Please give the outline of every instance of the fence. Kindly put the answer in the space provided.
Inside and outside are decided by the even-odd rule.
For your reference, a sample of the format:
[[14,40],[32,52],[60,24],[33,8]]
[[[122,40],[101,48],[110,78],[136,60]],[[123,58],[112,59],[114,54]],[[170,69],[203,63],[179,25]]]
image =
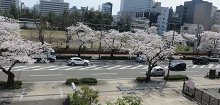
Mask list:
[[183,95],[188,97],[198,102],[202,105],[220,105],[220,99],[217,98],[199,89],[195,88],[190,88],[184,81],[183,85],[183,89],[182,91]]

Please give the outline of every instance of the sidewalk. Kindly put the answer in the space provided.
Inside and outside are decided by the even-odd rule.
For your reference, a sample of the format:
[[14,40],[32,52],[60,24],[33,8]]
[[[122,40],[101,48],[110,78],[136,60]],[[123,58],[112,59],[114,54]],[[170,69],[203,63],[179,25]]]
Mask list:
[[[197,103],[189,100],[182,96],[182,92],[181,94],[182,89],[183,81],[173,82],[168,82],[164,87],[164,82],[159,78],[152,78],[153,80],[154,81],[146,84],[139,84],[137,83],[133,80],[99,80],[97,85],[91,86],[89,87],[98,90],[99,90],[100,94],[99,100],[102,105],[109,101],[114,101],[114,102],[119,98],[120,98],[124,95],[132,95],[136,96],[141,97],[143,105],[167,105],[165,104],[172,105],[197,105]],[[34,83],[24,83],[23,87],[22,89],[14,90],[0,90],[0,105],[6,105],[2,103],[12,103],[12,105],[22,105],[23,102],[25,102],[25,105],[30,105],[34,104],[29,102],[30,101],[46,100],[50,99],[49,101],[45,101],[43,105],[47,105],[46,102],[53,102],[53,105],[58,105],[59,105],[64,101],[67,96],[68,93],[73,93],[73,90],[71,86],[68,86],[64,85],[64,82],[36,82]],[[219,87],[220,81],[220,80],[212,80],[206,79],[202,77],[193,77],[192,80],[196,85],[196,87],[204,88],[208,88]],[[33,105],[42,105],[36,103]],[[79,85],[76,89],[80,89]],[[57,100],[57,104],[55,102],[55,100]],[[26,103],[28,102],[31,104]]]

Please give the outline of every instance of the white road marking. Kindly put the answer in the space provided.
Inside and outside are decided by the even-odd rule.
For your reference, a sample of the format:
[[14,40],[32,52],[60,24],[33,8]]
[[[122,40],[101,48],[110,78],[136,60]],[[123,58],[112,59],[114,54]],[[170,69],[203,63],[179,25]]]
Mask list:
[[29,76],[37,77],[40,76],[38,77],[43,76],[60,76],[64,74],[49,74],[47,75],[31,75]]
[[51,68],[56,67],[58,66],[47,66],[49,67],[44,67],[36,69],[28,70],[23,70],[26,71],[37,71],[45,69],[48,70],[47,68]]
[[194,68],[198,66],[199,65],[194,65],[194,66],[190,68]]
[[212,63],[208,68],[210,68],[214,65]]
[[148,66],[146,66],[141,69],[148,69]]
[[70,68],[64,69],[62,70],[71,70],[79,68],[82,68],[82,66],[78,66],[72,67],[70,65]]
[[133,66],[131,65],[127,65],[129,66],[125,66],[121,68],[118,69],[123,69]]
[[118,65],[116,66],[114,66],[106,69],[111,69],[122,66],[123,65]]
[[107,66],[96,67],[98,68],[94,68],[91,70],[95,70],[108,67],[111,65],[105,65]]
[[43,66],[32,66],[34,67],[30,67],[22,68],[14,70],[14,71],[18,71],[30,69],[42,67]]
[[118,74],[116,73],[97,73],[95,74],[90,74],[93,75],[107,75],[114,74]]
[[206,65],[203,65],[199,68],[202,68]]
[[135,69],[146,65],[139,65],[130,69]]
[[91,66],[90,66],[79,69],[79,70],[90,69],[88,68],[98,67],[95,65]]
[[47,70],[54,70],[61,69],[62,71],[62,68],[68,68],[68,66],[61,66],[63,67],[58,67],[50,69]]
[[218,66],[215,67],[218,68],[220,67],[220,66],[219,64]]
[[12,68],[19,68],[28,67],[26,66],[17,66],[15,67]]

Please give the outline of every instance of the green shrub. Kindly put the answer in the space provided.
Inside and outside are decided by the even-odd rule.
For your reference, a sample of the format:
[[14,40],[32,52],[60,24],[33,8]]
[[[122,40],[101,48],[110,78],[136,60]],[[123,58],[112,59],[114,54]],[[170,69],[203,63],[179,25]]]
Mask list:
[[[64,55],[57,55],[56,58],[59,59],[70,59],[72,57],[78,57],[78,56]],[[92,59],[92,56],[80,56],[80,58],[84,59],[88,59],[88,60]]]
[[84,84],[93,85],[97,84],[97,79],[93,78],[84,78],[80,79],[81,83]]
[[4,81],[0,81],[0,87],[4,87],[6,84],[6,82]]
[[166,74],[164,77],[165,80],[169,80],[167,79],[172,80],[188,80],[188,77],[184,75],[169,75],[169,77],[168,79]]
[[137,57],[133,57],[123,56],[113,56],[113,58],[112,58],[109,56],[101,56],[101,59],[104,60],[132,60],[136,58]]
[[137,81],[142,83],[146,81],[146,77],[137,77],[136,80]]
[[17,89],[21,88],[22,84],[23,85],[22,81],[15,81],[14,84],[13,89]]
[[66,80],[65,84],[71,86],[71,84],[72,82],[77,85],[80,84],[80,80],[75,78],[70,78]]

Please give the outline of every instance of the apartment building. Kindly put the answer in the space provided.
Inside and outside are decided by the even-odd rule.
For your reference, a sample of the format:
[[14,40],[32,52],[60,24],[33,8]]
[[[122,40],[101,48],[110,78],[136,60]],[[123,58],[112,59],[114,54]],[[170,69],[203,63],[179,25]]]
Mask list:
[[15,5],[17,9],[18,8],[19,9],[21,5],[21,1],[19,0],[0,0],[0,14],[3,14],[9,12],[11,8],[11,5]]
[[58,15],[62,14],[64,11],[64,10],[68,10],[69,8],[69,3],[65,2],[63,1],[65,0],[49,0],[51,1],[47,0],[40,0],[40,4],[39,9],[40,7],[39,11],[40,9],[40,13],[43,17],[44,16],[48,15],[49,12],[53,12]]

